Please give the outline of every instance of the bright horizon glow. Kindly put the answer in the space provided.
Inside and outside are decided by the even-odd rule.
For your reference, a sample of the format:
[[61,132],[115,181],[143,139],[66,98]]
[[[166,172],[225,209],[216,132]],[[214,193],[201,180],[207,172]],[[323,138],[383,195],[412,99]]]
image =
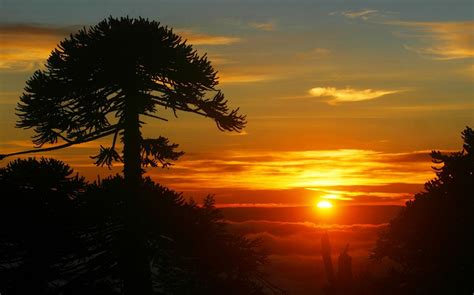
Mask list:
[[327,195],[323,195],[321,198],[325,199],[338,200],[342,200],[346,201],[353,200],[353,198],[347,197],[342,196],[338,194],[325,194]]
[[[184,11],[181,2],[144,1],[144,5],[123,1],[115,5],[99,0],[89,7],[78,1],[68,1],[66,5],[24,0],[2,2],[0,30],[0,116],[2,123],[0,153],[8,153],[31,149],[34,131],[15,128],[15,107],[22,95],[26,80],[38,69],[44,69],[44,62],[60,41],[84,27],[93,25],[110,15],[148,18],[169,26],[202,56],[206,53],[218,76],[218,87],[229,101],[229,109],[241,108],[242,114],[249,116],[247,126],[242,133],[220,132],[213,121],[183,111],[176,119],[172,110],[156,109],[168,122],[143,116],[142,134],[148,138],[167,137],[186,153],[168,169],[146,169],[146,175],[162,185],[199,200],[209,194],[215,195],[218,206],[309,206],[323,216],[338,212],[342,205],[402,205],[423,187],[423,183],[434,177],[430,155],[432,149],[444,152],[458,151],[460,147],[459,133],[467,126],[474,126],[472,90],[474,48],[472,44],[472,5],[462,0],[458,9],[446,11],[447,1],[433,1],[431,10],[407,4],[394,5],[389,1],[362,1],[357,5],[335,1],[312,1],[321,5],[306,5],[304,1],[275,1],[270,5],[261,1],[220,1],[211,5],[213,13],[209,14],[209,2],[188,0]],[[124,164],[116,162],[110,171],[107,167],[96,167],[89,156],[96,155],[101,146],[110,146],[113,139],[109,137],[65,149],[23,156],[56,158],[65,162],[90,181],[121,173]],[[318,209],[317,202],[327,200],[335,206],[332,210]],[[1,168],[15,158],[8,158],[0,162]]]
[[333,207],[332,203],[326,200],[322,200],[318,202],[316,206],[321,209],[329,209]]

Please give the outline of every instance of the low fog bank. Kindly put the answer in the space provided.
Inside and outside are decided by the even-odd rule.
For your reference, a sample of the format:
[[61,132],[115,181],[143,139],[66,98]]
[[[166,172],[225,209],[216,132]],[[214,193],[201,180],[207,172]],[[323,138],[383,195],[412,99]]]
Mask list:
[[323,213],[317,209],[309,207],[268,208],[221,208],[232,231],[253,238],[260,238],[262,246],[269,252],[268,262],[265,271],[274,283],[293,294],[322,294],[322,288],[326,282],[326,278],[321,256],[321,235],[328,231],[331,244],[333,263],[337,266],[337,258],[346,245],[349,244],[349,250],[353,263],[353,272],[356,277],[367,272],[381,272],[386,266],[370,260],[369,256],[377,238],[377,234],[387,226],[390,219],[394,217],[401,207],[397,206],[344,206],[331,209]]

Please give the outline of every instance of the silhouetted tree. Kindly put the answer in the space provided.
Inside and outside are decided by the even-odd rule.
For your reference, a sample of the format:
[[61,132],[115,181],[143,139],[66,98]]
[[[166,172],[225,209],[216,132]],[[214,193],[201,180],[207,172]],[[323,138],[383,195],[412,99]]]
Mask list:
[[[121,176],[110,177],[92,184],[87,184],[64,163],[51,159],[27,159],[13,161],[0,170],[0,184],[3,190],[0,199],[0,292],[7,294],[121,294],[123,288],[119,265],[123,246],[122,237],[125,224],[126,196],[120,193],[126,187]],[[267,281],[261,272],[266,256],[259,246],[258,242],[229,232],[219,210],[215,208],[212,197],[206,198],[202,206],[184,200],[182,195],[152,182],[149,178],[145,178],[140,187],[144,203],[144,229],[146,241],[152,253],[149,257],[149,262],[152,267],[152,280],[155,292],[166,294],[273,294],[281,291]]]
[[[3,155],[1,157],[63,148],[113,135],[111,147],[101,147],[99,154],[94,157],[97,165],[110,165],[115,161],[123,161],[126,198],[124,248],[122,267],[127,294],[151,294],[150,273],[143,230],[144,222],[140,211],[144,210],[139,190],[143,166],[170,165],[170,161],[177,159],[182,154],[173,150],[178,146],[169,143],[165,138],[143,139],[140,130],[141,124],[140,115],[162,119],[154,114],[158,107],[172,110],[175,115],[180,111],[190,112],[214,119],[220,130],[239,131],[245,126],[245,117],[238,114],[238,110],[229,110],[223,94],[217,90],[217,73],[205,56],[199,57],[196,51],[170,29],[147,19],[115,18],[111,17],[88,29],[83,29],[62,41],[46,61],[46,70],[37,70],[28,81],[17,110],[20,118],[17,127],[24,128],[33,128],[36,134],[33,141],[39,147],[48,144],[64,143],[50,147]],[[122,156],[116,150],[116,141],[119,136],[124,145]],[[216,92],[211,98],[205,98],[206,92]]]
[[372,257],[379,259],[387,257],[399,263],[401,268],[393,274],[392,278],[398,282],[399,294],[472,294],[474,290],[474,240],[473,235],[474,221],[474,133],[471,128],[467,127],[461,134],[464,141],[463,151],[452,153],[442,153],[434,150],[431,154],[434,163],[441,166],[434,167],[437,177],[425,184],[425,190],[415,195],[413,200],[408,201],[397,217],[391,221],[388,230],[382,233],[379,238]]
[[[271,291],[278,291],[279,289],[266,280],[261,271],[262,267],[266,260],[266,256],[259,246],[258,240],[251,240],[229,232],[219,211],[213,205],[213,199],[208,197],[202,206],[184,200],[180,194],[154,183],[149,178],[145,178],[141,185],[141,189],[146,210],[144,211],[146,236],[153,253],[151,260],[154,291],[165,294],[265,294]],[[88,213],[91,220],[95,219],[97,224],[103,224],[104,228],[118,229],[123,222],[123,211],[127,210],[122,199],[116,197],[124,188],[123,178],[116,176],[91,185],[85,195]],[[103,261],[114,261],[114,251],[106,251],[110,258]],[[119,236],[119,230],[114,235]]]
[[70,273],[66,263],[74,260],[81,244],[75,233],[78,229],[78,221],[76,212],[76,200],[85,188],[84,178],[73,175],[73,171],[68,165],[53,159],[43,159],[38,160],[30,158],[25,160],[15,160],[0,170],[0,186],[2,190],[0,202],[0,292],[7,294],[47,294],[52,284],[69,278]]

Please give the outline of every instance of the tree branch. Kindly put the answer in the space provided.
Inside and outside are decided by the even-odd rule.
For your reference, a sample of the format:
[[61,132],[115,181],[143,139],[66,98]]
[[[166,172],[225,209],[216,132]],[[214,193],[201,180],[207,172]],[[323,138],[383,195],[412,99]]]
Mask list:
[[203,112],[200,112],[197,110],[192,109],[188,107],[176,106],[171,107],[165,103],[163,103],[161,99],[158,97],[150,95],[155,103],[161,106],[165,107],[169,107],[173,109],[174,111],[177,110],[188,112],[190,112],[206,117],[210,117],[209,115]]
[[33,149],[24,151],[17,152],[6,154],[0,154],[0,160],[2,160],[7,157],[31,153],[44,152],[56,150],[68,147],[74,145],[83,143],[95,140],[115,133],[119,129],[119,125],[113,125],[106,129],[109,129],[114,128],[111,130],[105,131],[99,134],[87,137],[87,138],[80,139],[75,141],[71,141],[64,144],[46,148]]
[[60,133],[59,132],[55,132],[53,131],[55,134],[67,143],[72,143],[72,141],[68,139]]
[[142,115],[154,118],[165,121],[168,121],[168,119],[153,115],[145,113],[142,113]]

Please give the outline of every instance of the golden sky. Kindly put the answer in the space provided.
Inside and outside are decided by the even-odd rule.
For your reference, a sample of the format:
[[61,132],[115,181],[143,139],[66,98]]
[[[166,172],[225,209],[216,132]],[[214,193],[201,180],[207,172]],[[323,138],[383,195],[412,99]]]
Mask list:
[[[172,168],[148,170],[148,175],[157,181],[195,196],[214,192],[220,204],[238,204],[295,205],[312,203],[315,198],[332,195],[347,203],[400,203],[421,188],[421,184],[433,176],[429,155],[430,150],[457,150],[461,148],[460,132],[467,125],[474,126],[474,27],[472,1],[413,1],[409,2],[377,1],[190,1],[116,1],[88,1],[3,1],[0,5],[0,116],[2,127],[0,134],[0,148],[3,153],[31,147],[31,131],[15,129],[14,109],[26,81],[35,69],[41,68],[49,53],[61,39],[83,26],[93,25],[107,16],[144,16],[171,26],[202,54],[207,53],[220,77],[220,86],[233,108],[239,106],[248,119],[248,127],[240,134],[219,132],[212,121],[186,114],[178,114],[178,119],[162,109],[158,114],[171,120],[167,122],[146,120],[144,135],[150,137],[167,136],[187,153]],[[102,141],[47,154],[64,160],[90,179],[121,171],[118,166],[111,170],[93,167],[90,155],[94,155]]]

